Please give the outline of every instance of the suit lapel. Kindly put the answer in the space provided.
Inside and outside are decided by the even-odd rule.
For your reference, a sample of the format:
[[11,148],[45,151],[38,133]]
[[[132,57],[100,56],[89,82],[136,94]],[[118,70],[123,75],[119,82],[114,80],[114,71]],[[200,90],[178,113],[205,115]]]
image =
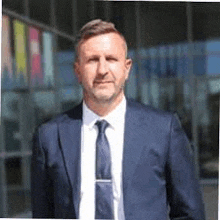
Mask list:
[[59,124],[59,130],[61,145],[63,152],[66,167],[68,175],[69,178],[73,189],[73,201],[77,218],[78,218],[79,214],[80,189],[81,181],[81,146],[81,136],[82,114],[82,106],[80,105],[68,112],[67,112],[65,120]]
[[142,136],[142,131],[144,130],[142,122],[143,122],[142,115],[138,114],[138,113],[129,101],[127,103],[127,107],[125,119],[125,129],[124,142],[123,163],[123,192],[124,202],[126,202],[127,190],[128,187],[130,183],[131,178],[134,174],[135,168],[140,158],[143,147],[146,143],[144,143]]
[[[79,105],[71,111],[67,112],[67,116],[65,120],[59,124],[59,131],[60,139],[68,175],[73,189],[73,199],[77,219],[79,216],[80,188],[81,186],[81,137],[82,115],[82,105]],[[131,178],[134,174],[135,168],[140,158],[143,147],[146,144],[141,136],[145,134],[142,131],[144,130],[142,121],[143,121],[142,117],[129,101],[127,101],[127,107],[125,119],[124,151],[123,154],[123,192],[124,202],[126,202],[127,189],[130,183]]]

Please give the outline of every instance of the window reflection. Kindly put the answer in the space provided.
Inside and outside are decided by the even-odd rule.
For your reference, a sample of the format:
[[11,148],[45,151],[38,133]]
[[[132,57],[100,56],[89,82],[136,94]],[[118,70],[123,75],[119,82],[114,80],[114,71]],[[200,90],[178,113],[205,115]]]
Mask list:
[[40,92],[36,92],[32,95],[35,97],[33,97],[35,105],[35,112],[36,124],[40,124],[50,119],[54,116],[56,111],[55,102],[55,94],[52,92],[46,92],[42,91]]

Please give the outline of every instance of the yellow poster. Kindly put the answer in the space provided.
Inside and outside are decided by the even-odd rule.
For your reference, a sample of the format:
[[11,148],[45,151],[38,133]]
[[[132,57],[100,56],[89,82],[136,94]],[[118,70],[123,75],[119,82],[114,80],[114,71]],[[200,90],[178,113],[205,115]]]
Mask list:
[[14,33],[15,51],[16,69],[17,82],[19,85],[17,86],[23,86],[27,85],[28,81],[27,76],[27,60],[26,43],[25,26],[26,25],[18,20],[14,20]]

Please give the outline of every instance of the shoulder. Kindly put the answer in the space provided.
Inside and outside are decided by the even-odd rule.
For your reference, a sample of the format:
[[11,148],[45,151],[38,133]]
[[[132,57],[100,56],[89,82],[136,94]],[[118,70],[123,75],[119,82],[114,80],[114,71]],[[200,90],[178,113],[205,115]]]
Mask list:
[[149,128],[148,131],[147,129],[148,133],[150,128],[150,130],[152,134],[156,134],[157,133],[161,135],[164,134],[169,134],[174,131],[176,132],[177,131],[182,133],[183,129],[179,119],[177,115],[171,112],[166,111],[162,110],[146,105],[137,102],[132,100],[127,100],[127,105],[126,120],[128,121],[132,121],[132,123],[143,129]]
[[179,119],[177,115],[172,112],[166,111],[152,107],[152,106],[142,104],[133,100],[128,99],[130,100],[127,100],[127,108],[126,119],[129,120],[136,121],[140,126],[142,125],[146,125],[159,130],[163,129],[170,130],[172,126],[182,127]]
[[140,103],[130,99],[128,99],[127,102],[127,110],[131,112],[137,116],[147,117],[148,121],[149,119],[154,120],[160,120],[165,119],[170,120],[173,116],[174,118],[174,113],[170,112],[155,108],[151,106]]

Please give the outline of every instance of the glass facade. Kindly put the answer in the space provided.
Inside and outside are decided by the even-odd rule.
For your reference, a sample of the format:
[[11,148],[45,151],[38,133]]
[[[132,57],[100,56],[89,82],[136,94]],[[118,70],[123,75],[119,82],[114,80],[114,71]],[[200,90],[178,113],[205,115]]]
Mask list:
[[220,3],[155,2],[92,1],[68,0],[64,1],[56,0],[24,0],[20,1],[3,0],[2,35],[2,71],[1,80],[2,92],[1,103],[2,107],[1,122],[0,171],[0,217],[24,217],[31,216],[30,197],[30,173],[31,139],[36,126],[56,115],[75,106],[82,98],[82,90],[77,81],[73,68],[75,53],[73,44],[76,33],[85,23],[94,18],[99,18],[114,22],[117,29],[124,34],[128,42],[128,55],[134,62],[126,88],[126,96],[161,109],[174,112],[179,119],[191,142],[195,155],[195,162],[200,179],[207,184],[217,183],[218,173],[219,138],[219,110],[220,88],[220,27]]

